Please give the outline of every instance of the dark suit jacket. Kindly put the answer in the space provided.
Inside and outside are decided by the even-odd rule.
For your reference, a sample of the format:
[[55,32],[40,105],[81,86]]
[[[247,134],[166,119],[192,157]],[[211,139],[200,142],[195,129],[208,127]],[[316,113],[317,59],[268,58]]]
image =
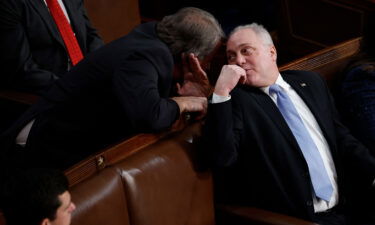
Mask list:
[[[209,105],[208,114],[205,131],[210,147],[210,158],[216,173],[218,201],[227,203],[254,206],[311,220],[313,219],[312,187],[307,164],[299,147],[291,131],[276,105],[269,96],[259,89],[246,86],[234,88],[231,94],[231,100],[223,103]],[[291,85],[307,105],[315,117],[329,145],[337,172],[341,204],[346,194],[346,185],[345,168],[349,168],[362,183],[370,187],[375,177],[375,159],[371,157],[367,149],[357,142],[341,124],[338,120],[328,89],[320,76],[311,72],[293,71],[287,71],[281,74],[285,81]]]
[[[66,73],[68,69],[69,59],[65,46],[57,28],[43,0],[0,0],[0,66],[1,70],[0,83],[1,88],[14,89],[38,94],[47,89],[57,79]],[[84,55],[100,47],[104,44],[95,31],[91,26],[85,11],[82,0],[63,0],[64,4],[68,14],[74,32]]]
[[18,133],[31,119],[36,118],[28,138],[26,146],[27,159],[42,163],[39,165],[61,168],[65,168],[105,146],[137,132],[150,132],[159,131],[170,127],[179,115],[179,108],[176,102],[169,98],[172,84],[173,58],[167,45],[158,39],[155,30],[156,23],[147,23],[139,26],[127,35],[97,50],[84,59],[68,73],[54,84],[46,95],[45,95],[22,116],[0,139],[0,148],[7,149],[12,145]]

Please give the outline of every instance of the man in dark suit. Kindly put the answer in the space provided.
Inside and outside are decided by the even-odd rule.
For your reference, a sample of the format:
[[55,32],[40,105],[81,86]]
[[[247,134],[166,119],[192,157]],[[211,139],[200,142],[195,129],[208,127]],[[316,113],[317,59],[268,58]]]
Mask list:
[[69,185],[67,178],[61,171],[46,169],[39,169],[16,170],[8,171],[6,176],[2,177],[2,182],[0,185],[0,207],[6,220],[6,225],[17,225],[21,224],[38,225],[70,225],[72,213],[75,209],[75,205],[72,201],[71,196],[68,189]]
[[[183,112],[198,112],[205,113],[209,86],[207,77],[200,65],[204,65],[218,46],[223,36],[223,32],[220,26],[212,15],[202,10],[195,8],[185,8],[172,15],[164,17],[160,23],[154,22],[146,23],[137,27],[129,34],[105,46],[91,54],[84,59],[61,79],[57,80],[48,93],[41,98],[39,102],[32,106],[0,139],[0,149],[8,150],[3,158],[7,161],[26,159],[20,165],[27,166],[32,166],[38,162],[48,167],[66,168],[87,156],[106,146],[130,135],[140,132],[151,132],[160,131],[170,128]],[[176,85],[176,91],[172,85]]]
[[[48,89],[54,81],[63,76],[73,65],[70,59],[66,45],[52,16],[46,0],[0,0],[0,66],[2,70],[0,80],[1,88],[23,91],[39,95]],[[69,22],[80,47],[81,51],[84,56],[102,46],[103,42],[97,34],[95,29],[91,26],[85,11],[82,0],[65,0],[58,3]]]
[[257,23],[236,28],[231,34],[227,43],[227,56],[229,65],[223,67],[215,87],[212,99],[209,105],[205,131],[206,140],[210,147],[209,156],[215,172],[217,201],[226,203],[258,207],[325,224],[360,224],[356,212],[365,220],[366,210],[370,212],[362,197],[358,192],[351,196],[353,189],[374,191],[372,186],[375,178],[375,160],[369,153],[348,131],[339,121],[327,87],[323,79],[313,72],[301,71],[285,71],[280,74],[276,62],[277,54],[269,33]]

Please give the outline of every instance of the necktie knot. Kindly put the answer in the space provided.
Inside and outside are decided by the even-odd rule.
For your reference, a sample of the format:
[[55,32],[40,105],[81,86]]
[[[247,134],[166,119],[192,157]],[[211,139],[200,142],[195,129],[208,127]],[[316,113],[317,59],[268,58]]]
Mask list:
[[282,91],[279,85],[278,84],[274,84],[270,86],[269,89],[269,93],[273,94],[271,93],[277,93],[282,92]]

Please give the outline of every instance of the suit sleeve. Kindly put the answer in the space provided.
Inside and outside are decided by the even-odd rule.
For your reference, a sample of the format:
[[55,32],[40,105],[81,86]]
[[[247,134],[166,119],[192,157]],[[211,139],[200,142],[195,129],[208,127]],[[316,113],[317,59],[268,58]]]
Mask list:
[[33,59],[30,49],[31,48],[28,41],[27,35],[25,31],[23,22],[26,18],[23,17],[21,3],[18,1],[4,1],[6,0],[0,2],[0,59],[2,72],[0,78],[0,82],[2,87],[8,88],[15,82],[22,85],[18,88],[21,90],[42,90],[50,86],[57,77],[56,75],[51,72],[41,69]]
[[375,108],[375,72],[370,73],[362,70],[358,67],[347,74],[346,79],[343,80],[341,87],[341,102],[345,103],[344,107],[341,109],[348,120],[348,127],[352,128],[353,133],[367,146],[375,153],[375,114],[374,116]]
[[87,45],[88,46],[87,50],[88,53],[93,51],[103,46],[104,44],[102,40],[98,34],[96,29],[92,26],[87,14],[86,10],[83,5],[83,1],[81,1],[81,12],[83,17],[85,21],[86,31],[87,31],[86,35]]
[[369,150],[361,143],[357,139],[353,137],[350,131],[342,124],[338,113],[335,106],[334,101],[325,82],[321,79],[323,84],[326,91],[327,97],[329,99],[336,136],[337,149],[339,150],[338,153],[343,163],[344,169],[347,171],[354,171],[357,176],[364,180],[368,185],[372,185],[374,181],[375,177],[375,158],[371,155]]
[[209,104],[207,118],[204,128],[204,142],[205,150],[208,151],[208,156],[206,156],[211,167],[229,167],[236,163],[238,158],[238,153],[242,135],[243,133],[243,117],[241,111],[241,105],[236,100],[238,99],[232,94],[232,99],[221,103]]
[[[128,58],[115,73],[113,81],[114,91],[122,108],[125,117],[129,119],[131,126],[139,132],[150,132],[160,131],[164,129],[170,128],[175,121],[179,116],[180,112],[177,103],[165,96],[161,96],[159,90],[159,76],[158,72],[153,64],[144,57],[146,56],[139,54],[134,54]],[[173,76],[171,74],[167,76]]]

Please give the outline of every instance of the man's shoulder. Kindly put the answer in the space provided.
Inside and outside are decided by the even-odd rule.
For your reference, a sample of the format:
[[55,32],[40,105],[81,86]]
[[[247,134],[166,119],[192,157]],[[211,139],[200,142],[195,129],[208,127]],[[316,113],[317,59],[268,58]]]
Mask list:
[[286,76],[305,76],[309,77],[310,76],[314,77],[315,76],[319,76],[319,74],[315,72],[311,71],[301,70],[283,70],[285,71],[280,71],[281,75]]
[[321,82],[322,80],[322,78],[320,74],[316,72],[311,71],[297,70],[284,70],[286,71],[281,71],[280,73],[284,79],[291,79],[295,80],[304,81],[309,82],[307,81],[314,82]]

